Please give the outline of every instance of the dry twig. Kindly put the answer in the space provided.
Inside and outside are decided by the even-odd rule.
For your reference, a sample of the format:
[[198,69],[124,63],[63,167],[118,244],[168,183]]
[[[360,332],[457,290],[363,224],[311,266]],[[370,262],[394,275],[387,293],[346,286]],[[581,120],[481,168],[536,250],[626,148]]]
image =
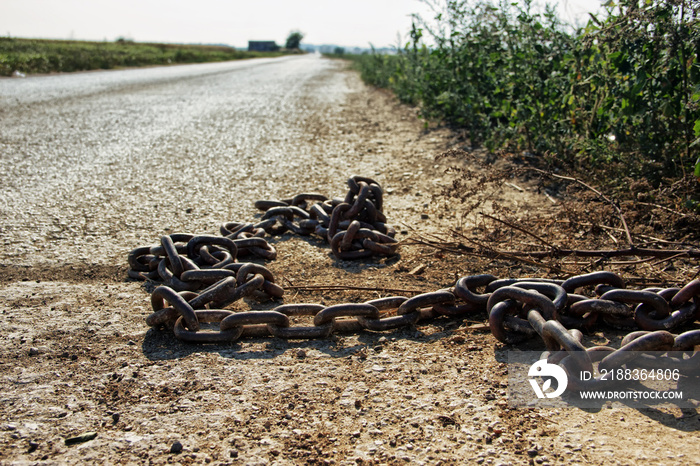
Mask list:
[[553,174],[537,168],[531,168],[534,170],[545,175],[578,183],[595,193],[609,203],[617,212],[626,233],[628,243],[631,249],[634,249],[634,243],[625,219],[618,205],[602,193],[596,189],[582,181],[576,178]]

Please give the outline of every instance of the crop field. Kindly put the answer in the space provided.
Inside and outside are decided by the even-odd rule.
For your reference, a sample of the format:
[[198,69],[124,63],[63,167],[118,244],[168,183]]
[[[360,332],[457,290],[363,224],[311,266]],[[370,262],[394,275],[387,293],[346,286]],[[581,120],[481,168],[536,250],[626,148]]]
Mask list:
[[16,71],[22,73],[41,73],[64,72],[174,64],[215,62],[251,58],[280,56],[284,52],[251,52],[238,50],[229,46],[140,43],[123,40],[112,42],[100,42],[6,38],[0,38],[0,76],[9,76]]

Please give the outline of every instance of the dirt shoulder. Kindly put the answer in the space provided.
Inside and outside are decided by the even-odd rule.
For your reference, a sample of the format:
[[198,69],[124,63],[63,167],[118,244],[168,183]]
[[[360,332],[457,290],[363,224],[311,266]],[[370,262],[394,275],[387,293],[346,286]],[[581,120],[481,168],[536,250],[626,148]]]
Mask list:
[[[155,244],[165,227],[178,231],[188,223],[186,214],[165,226],[146,210],[123,224],[154,223],[138,235],[122,235],[116,246],[109,235],[90,230],[92,249],[111,248],[104,264],[70,255],[50,262],[13,264],[8,252],[0,269],[3,286],[0,416],[0,462],[7,464],[130,463],[147,464],[354,464],[456,464],[697,464],[700,453],[698,410],[608,408],[589,410],[508,409],[505,347],[480,326],[487,318],[479,313],[466,319],[442,318],[407,329],[385,332],[335,335],[328,339],[290,342],[269,338],[247,339],[228,345],[185,345],[169,333],[148,328],[144,321],[151,308],[146,285],[126,278],[126,253],[132,247]],[[458,245],[480,248],[466,238],[504,250],[542,248],[540,240],[481,214],[513,221],[547,241],[571,247],[620,247],[625,235],[604,202],[593,201],[586,190],[567,188],[518,171],[523,165],[511,160],[488,164],[487,155],[478,151],[461,157],[436,157],[465,144],[447,129],[425,129],[415,110],[398,104],[388,93],[364,87],[356,74],[335,63],[317,79],[303,84],[311,89],[342,81],[342,96],[321,104],[312,96],[305,99],[317,106],[289,133],[294,154],[309,154],[272,183],[269,191],[279,197],[311,190],[342,197],[347,176],[358,174],[375,178],[385,187],[388,223],[396,226],[402,243],[399,257],[355,262],[336,261],[321,241],[285,235],[273,241],[279,258],[267,264],[280,283],[297,286],[331,285],[428,291],[452,286],[458,277],[486,272],[504,278],[561,276],[562,271],[614,270],[629,278],[670,284],[686,283],[697,271],[697,260],[678,258],[663,263],[553,259],[535,263],[479,255]],[[285,293],[283,303],[316,302],[324,304],[365,301],[386,295],[378,291],[290,290]],[[254,219],[253,198],[238,199],[243,206],[197,217],[188,232],[215,233],[228,214]],[[246,300],[232,304],[232,310],[270,309],[280,302]],[[623,333],[604,331],[585,337],[587,342],[618,344]],[[647,221],[638,234],[661,239],[662,233]],[[65,439],[91,432],[96,438],[67,446]],[[535,341],[528,348],[541,349]]]

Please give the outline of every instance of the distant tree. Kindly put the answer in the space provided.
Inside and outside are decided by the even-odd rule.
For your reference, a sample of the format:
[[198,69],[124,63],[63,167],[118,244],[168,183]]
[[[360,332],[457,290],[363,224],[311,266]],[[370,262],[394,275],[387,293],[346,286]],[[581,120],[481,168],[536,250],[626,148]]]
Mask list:
[[333,53],[336,55],[344,55],[345,51],[346,50],[342,47],[335,47]]
[[304,36],[304,34],[299,31],[292,31],[287,38],[285,47],[288,49],[299,49],[300,43]]

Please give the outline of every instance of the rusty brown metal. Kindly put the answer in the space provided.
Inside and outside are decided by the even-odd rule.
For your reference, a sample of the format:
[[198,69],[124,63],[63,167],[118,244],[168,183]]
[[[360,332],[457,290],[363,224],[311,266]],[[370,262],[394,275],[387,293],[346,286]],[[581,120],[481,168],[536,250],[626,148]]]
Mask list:
[[580,341],[580,335],[573,334],[568,330],[559,322],[555,320],[549,320],[543,324],[541,336],[547,346],[556,348],[557,344],[562,349],[568,352],[572,359],[572,363],[577,370],[593,372],[592,362],[585,348]]
[[489,312],[496,303],[508,299],[512,299],[522,304],[525,304],[539,310],[546,319],[551,319],[556,318],[557,312],[555,304],[550,299],[536,291],[518,288],[510,286],[506,286],[498,289],[492,293],[487,302],[487,312]]
[[676,308],[685,303],[690,301],[691,299],[700,300],[700,279],[695,279],[690,282],[681,289],[678,292],[671,300],[671,305]]
[[349,250],[344,250],[341,248],[341,244],[348,231],[339,231],[332,239],[330,243],[332,251],[336,257],[341,260],[351,260],[369,257],[373,255],[372,251],[361,248],[356,248]]
[[[238,262],[239,257],[252,256],[274,261],[278,252],[264,237],[289,232],[299,235],[317,235],[324,239],[337,259],[343,260],[395,255],[399,245],[382,209],[384,203],[382,187],[370,178],[354,176],[347,181],[348,191],[344,198],[329,199],[320,193],[303,193],[278,201],[256,201],[255,206],[264,212],[258,222],[227,222],[220,226],[221,236],[181,234],[164,235],[156,246],[136,248],[128,254],[129,277],[163,282],[151,295],[153,311],[145,320],[149,326],[171,328],[175,335],[184,341],[200,343],[228,343],[247,336],[273,336],[286,339],[324,338],[336,332],[380,331],[409,326],[441,315],[460,316],[467,312],[486,312],[492,334],[502,343],[515,344],[539,335],[547,351],[543,356],[567,369],[575,386],[603,386],[604,380],[578,381],[574,373],[592,369],[594,361],[603,369],[628,363],[634,352],[645,350],[689,352],[685,358],[647,358],[644,363],[658,367],[671,363],[692,369],[700,366],[696,348],[700,343],[700,330],[691,330],[676,336],[669,332],[700,318],[700,280],[693,280],[681,289],[628,290],[623,278],[611,272],[594,272],[562,280],[546,278],[498,279],[490,274],[459,278],[452,289],[444,289],[411,297],[387,297],[360,303],[337,304],[329,307],[318,304],[283,304],[271,310],[233,312],[224,308],[242,298],[261,292],[272,298],[281,298],[284,292],[269,269],[259,264]],[[607,324],[635,330],[623,339],[619,349],[602,346],[584,348],[579,328],[589,330],[602,320]],[[292,325],[302,316],[313,319],[313,325]],[[590,298],[593,286],[597,297]],[[583,288],[580,296],[573,293]]]
[[494,337],[500,341],[507,344],[517,344],[536,336],[537,334],[532,326],[528,321],[514,315],[518,313],[519,307],[513,299],[508,299],[503,301],[499,301],[489,308],[488,315],[488,320],[490,329]]
[[612,286],[616,288],[625,288],[625,282],[620,276],[614,273],[606,271],[599,271],[569,278],[565,281],[561,285],[567,293],[571,293],[581,288],[603,284]]
[[[386,217],[382,211],[383,197],[381,186],[370,178],[355,176],[347,180],[349,190],[344,199],[337,198],[329,199],[324,195],[317,193],[301,193],[290,198],[277,201],[256,201],[255,206],[264,212],[262,219],[273,220],[276,225],[264,227],[268,234],[275,235],[290,231],[295,234],[305,236],[316,234],[327,241],[337,259],[344,260],[361,259],[375,255],[384,256],[395,255],[399,243],[393,239],[396,233],[394,229],[385,225]],[[238,225],[228,224],[222,227],[223,234],[235,233],[234,227]],[[358,235],[359,230],[368,229],[380,237],[364,233]],[[340,232],[347,232],[346,235],[334,239]]]
[[299,206],[303,205],[308,204],[308,201],[314,201],[323,202],[328,200],[327,196],[319,193],[301,193],[294,196],[291,201],[291,205],[295,206]]
[[486,307],[490,293],[479,294],[475,292],[475,288],[480,287],[486,287],[492,282],[498,279],[494,276],[489,274],[482,274],[480,275],[474,275],[460,278],[456,283],[453,291],[456,297],[457,297],[469,304],[477,306]]
[[[226,277],[198,294],[185,291],[180,293],[161,285],[152,295],[153,312],[146,320],[153,327],[172,326],[174,334],[184,341],[200,343],[224,343],[250,336],[272,336],[287,339],[325,338],[335,332],[380,331],[413,325],[422,320],[446,314],[445,309],[457,308],[463,296],[469,300],[462,306],[488,311],[490,329],[497,339],[507,344],[516,344],[539,334],[548,352],[542,354],[552,363],[561,365],[567,370],[574,388],[601,388],[609,382],[598,377],[583,382],[577,378],[581,371],[593,371],[592,363],[599,362],[598,369],[606,370],[628,364],[638,351],[687,351],[685,358],[644,356],[639,363],[651,368],[681,367],[690,374],[698,370],[700,358],[695,350],[700,341],[700,330],[692,330],[676,336],[666,331],[635,331],[624,337],[619,350],[605,346],[589,348],[583,347],[581,331],[564,326],[557,318],[601,313],[606,317],[625,317],[630,315],[628,304],[638,304],[637,309],[649,305],[652,313],[662,314],[665,308],[658,303],[662,300],[667,306],[680,291],[676,289],[645,290],[641,291],[612,289],[608,284],[603,297],[616,299],[587,299],[583,296],[566,293],[561,286],[549,281],[515,281],[488,294],[478,295],[472,291],[478,286],[488,286],[496,277],[486,276],[463,277],[454,287],[412,297],[387,297],[360,303],[347,303],[327,307],[317,304],[282,305],[270,311],[248,311],[236,313],[223,309],[193,310],[205,306],[216,307],[240,298],[269,283],[274,285],[272,273],[262,265],[233,263],[220,270],[184,270],[182,279]],[[690,289],[679,307],[663,319],[669,319],[679,312],[694,316],[696,312],[695,288]],[[292,326],[290,317],[313,316],[313,326]],[[202,329],[201,324],[219,322],[219,330]],[[575,283],[596,284],[589,278]],[[460,298],[454,294],[459,289]],[[527,313],[527,320],[520,316]]]
[[173,289],[166,286],[159,286],[152,292],[151,299],[152,307],[155,313],[163,308],[166,301],[184,320],[189,331],[197,331],[199,328],[199,324],[193,308],[185,299]]
[[224,331],[248,325],[265,324],[269,324],[282,327],[289,327],[289,320],[288,316],[282,313],[273,310],[271,311],[249,311],[237,313],[233,313],[225,317],[220,323],[220,330]]
[[[329,336],[333,330],[333,324],[329,323],[321,326],[298,326],[292,327],[290,326],[284,327],[268,323],[267,328],[270,333],[276,337],[286,339],[302,339],[325,338]],[[289,317],[304,316],[314,316],[319,312],[326,308],[319,304],[289,304],[280,306],[273,310]]]
[[690,330],[679,335],[675,337],[674,342],[672,349],[674,351],[686,351],[693,350],[696,346],[700,346],[700,330]]
[[673,310],[670,315],[658,317],[660,314],[651,306],[646,303],[639,304],[635,309],[634,318],[639,327],[645,330],[666,330],[675,328],[695,319],[697,312],[697,300],[691,300],[694,296],[694,285],[690,287],[686,286],[682,297],[674,302],[675,297],[682,291],[678,288],[659,289],[656,293],[669,302]]
[[603,369],[608,370],[620,367],[637,356],[635,353],[643,351],[668,351],[673,347],[675,340],[674,335],[666,331],[654,331],[639,336],[612,353],[606,356],[599,364],[599,370]]
[[[237,327],[229,330],[209,331],[204,331],[198,332],[185,329],[183,325],[183,319],[181,316],[176,322],[173,331],[176,337],[184,341],[194,343],[228,343],[237,340],[241,335],[243,331],[243,327]],[[195,311],[198,321],[204,323],[212,323],[221,322],[227,317],[233,314],[232,312],[223,310],[199,310]]]
[[314,318],[314,325],[321,326],[325,324],[334,322],[336,318],[345,317],[356,317],[360,316],[371,319],[379,319],[379,311],[374,305],[363,303],[349,303],[347,304],[341,304],[328,307],[316,314]]

